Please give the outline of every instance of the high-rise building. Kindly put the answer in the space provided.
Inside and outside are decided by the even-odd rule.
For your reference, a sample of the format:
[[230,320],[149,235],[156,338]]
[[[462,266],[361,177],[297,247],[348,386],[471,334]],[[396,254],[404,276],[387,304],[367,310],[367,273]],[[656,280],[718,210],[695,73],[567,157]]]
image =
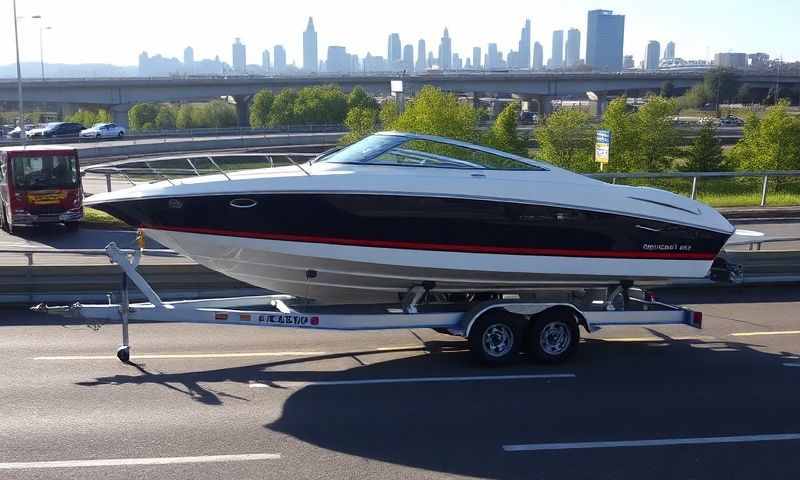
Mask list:
[[394,66],[401,61],[402,49],[400,37],[398,33],[393,33],[389,35],[388,41],[387,58],[390,66]]
[[448,29],[445,28],[440,44],[439,49],[439,60],[438,58],[439,65],[442,70],[448,70],[452,68],[452,41],[449,35]]
[[500,68],[500,60],[497,43],[489,43],[488,46],[487,58],[485,64],[485,69],[496,69]]
[[671,41],[667,43],[667,44],[664,51],[664,59],[667,60],[673,60],[676,58],[675,49],[675,42]]
[[462,70],[463,68],[463,62],[459,54],[458,53],[454,53],[452,59],[452,61],[451,65],[453,70]]
[[541,43],[535,41],[533,49],[533,59],[532,68],[535,70],[543,70],[544,66],[543,47]]
[[581,32],[577,29],[573,28],[568,30],[566,45],[565,62],[567,67],[572,67],[578,64],[580,59],[581,41]]
[[240,42],[240,38],[236,38],[236,40],[232,47],[232,51],[233,69],[236,73],[246,73],[246,46]]
[[518,45],[518,50],[516,56],[515,55],[516,60],[513,65],[509,61],[510,67],[528,70],[531,66],[531,23],[530,19],[526,19],[525,24],[521,32],[521,36]]
[[435,59],[432,51],[429,51],[427,55],[427,68],[431,68],[433,67],[435,63]]
[[716,66],[730,68],[743,69],[747,68],[748,64],[747,53],[717,53],[715,56],[714,63]]
[[184,57],[183,64],[184,62],[184,67],[187,71],[191,73],[193,68],[194,60],[194,52],[193,47],[189,46],[184,49]]
[[633,55],[625,55],[623,61],[623,68],[626,70],[634,69],[635,67],[635,63]]
[[316,72],[318,69],[318,51],[317,34],[313,22],[313,18],[309,16],[307,27],[303,35],[303,70],[307,72]]
[[472,60],[471,65],[473,69],[480,69],[481,67],[481,48],[479,47],[474,47],[473,49],[472,56]]
[[753,54],[749,54],[748,57],[750,61],[749,67],[755,69],[763,69],[768,68],[769,65],[770,55],[765,53],[755,53]]
[[652,40],[648,42],[645,54],[644,66],[645,70],[657,70],[660,62],[660,55],[661,51],[660,42]]
[[617,72],[622,70],[624,38],[625,15],[615,15],[609,10],[593,10],[588,12],[587,39],[586,62],[596,70]]
[[262,68],[263,68],[265,72],[269,72],[272,70],[271,59],[270,51],[266,48],[262,53]]
[[346,73],[350,72],[351,66],[351,61],[345,47],[341,46],[329,46],[327,52],[326,66],[327,72],[334,73]]
[[414,47],[410,44],[406,44],[403,49],[403,57],[402,61],[404,66],[404,70],[408,72],[414,72]]
[[286,53],[285,48],[281,45],[276,45],[274,48],[274,69],[276,73],[284,73],[286,70]]
[[552,51],[550,65],[551,69],[559,69],[563,67],[564,51],[564,34],[563,30],[558,30],[553,32],[552,41]]
[[428,67],[426,61],[427,51],[426,47],[426,43],[424,39],[420,39],[418,42],[417,53],[417,57],[416,72],[424,72]]

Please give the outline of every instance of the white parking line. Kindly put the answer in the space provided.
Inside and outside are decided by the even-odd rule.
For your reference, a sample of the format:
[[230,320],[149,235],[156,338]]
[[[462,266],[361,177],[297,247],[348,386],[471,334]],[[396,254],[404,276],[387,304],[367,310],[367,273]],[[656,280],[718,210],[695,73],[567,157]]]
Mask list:
[[800,440],[800,433],[778,434],[708,437],[642,440],[626,441],[610,441],[562,443],[519,444],[502,446],[503,450],[509,452],[544,451],[582,449],[646,447],[688,445],[713,444],[747,443]]
[[258,454],[215,455],[203,456],[179,457],[133,458],[104,459],[88,460],[48,461],[31,462],[0,463],[0,470],[16,470],[62,468],[74,468],[120,466],[160,465],[203,463],[238,462],[266,460],[275,460],[281,458],[280,454],[262,453]]
[[[312,386],[333,386],[356,385],[385,384],[422,383],[451,382],[494,381],[529,380],[536,379],[567,379],[576,378],[576,374],[543,374],[492,376],[472,376],[450,377],[427,377],[405,378],[394,378],[351,380],[306,382],[276,381],[271,383],[281,386],[291,386],[295,387]],[[270,388],[271,385],[258,382],[254,382],[249,384],[251,388]]]
[[[327,352],[317,352],[311,351],[305,352],[291,351],[285,352],[255,352],[233,353],[208,353],[166,354],[152,354],[132,355],[131,360],[154,359],[191,359],[214,358],[236,358],[259,357],[307,356],[327,355]],[[100,355],[96,356],[49,356],[35,357],[34,360],[47,361],[93,360],[104,360],[115,359],[118,357],[111,355]]]
[[733,333],[729,335],[737,337],[764,336],[783,335],[796,335],[800,334],[800,330],[793,330],[791,331],[771,331],[753,332],[749,332]]

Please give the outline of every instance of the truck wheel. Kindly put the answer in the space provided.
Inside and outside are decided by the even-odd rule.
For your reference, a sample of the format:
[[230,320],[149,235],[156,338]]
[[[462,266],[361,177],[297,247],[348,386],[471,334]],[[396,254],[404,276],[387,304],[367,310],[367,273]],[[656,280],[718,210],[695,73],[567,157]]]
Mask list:
[[469,336],[469,345],[474,356],[482,363],[489,366],[495,366],[506,365],[516,360],[520,349],[520,345],[523,340],[520,325],[525,318],[502,310],[494,310],[484,314],[475,321]]
[[575,353],[579,344],[580,334],[577,321],[574,313],[564,309],[556,309],[543,312],[533,317],[528,337],[528,352],[539,362],[550,364],[562,363]]

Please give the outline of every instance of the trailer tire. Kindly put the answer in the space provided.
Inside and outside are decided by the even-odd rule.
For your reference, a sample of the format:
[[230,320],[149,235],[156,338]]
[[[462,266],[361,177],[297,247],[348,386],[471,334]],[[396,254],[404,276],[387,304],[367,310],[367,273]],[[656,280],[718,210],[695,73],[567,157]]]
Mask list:
[[471,329],[468,340],[471,351],[478,361],[488,366],[496,366],[507,365],[517,360],[521,344],[524,340],[521,325],[524,320],[523,316],[510,313],[503,310],[497,309],[485,313],[476,320]]
[[580,333],[575,313],[562,307],[545,311],[532,317],[528,337],[528,352],[538,362],[549,364],[556,364],[564,362],[576,352],[580,339]]

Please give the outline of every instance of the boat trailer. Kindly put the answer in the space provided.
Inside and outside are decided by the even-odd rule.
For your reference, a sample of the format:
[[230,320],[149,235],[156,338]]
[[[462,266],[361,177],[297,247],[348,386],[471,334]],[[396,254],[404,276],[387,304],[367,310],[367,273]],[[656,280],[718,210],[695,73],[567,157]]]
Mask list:
[[[323,306],[306,303],[287,295],[274,295],[177,301],[163,301],[137,270],[141,259],[143,241],[133,254],[122,252],[113,241],[106,248],[107,255],[122,271],[119,304],[112,304],[110,294],[108,304],[84,305],[79,302],[66,306],[36,305],[31,310],[80,319],[92,324],[121,321],[122,342],[116,353],[120,361],[127,363],[131,360],[129,321],[171,322],[328,330],[365,330],[429,328],[468,339],[471,352],[484,364],[499,365],[511,363],[523,352],[544,363],[560,363],[576,352],[580,338],[579,326],[591,333],[607,326],[684,325],[702,328],[702,313],[658,302],[644,291],[624,283],[612,289],[596,289],[593,295],[582,289],[578,295],[580,302],[566,300],[554,301],[501,297],[483,301],[430,303],[435,284],[427,282],[409,289],[400,304],[388,306],[365,305],[345,306]],[[133,303],[129,302],[129,286],[132,281],[149,302]]]

